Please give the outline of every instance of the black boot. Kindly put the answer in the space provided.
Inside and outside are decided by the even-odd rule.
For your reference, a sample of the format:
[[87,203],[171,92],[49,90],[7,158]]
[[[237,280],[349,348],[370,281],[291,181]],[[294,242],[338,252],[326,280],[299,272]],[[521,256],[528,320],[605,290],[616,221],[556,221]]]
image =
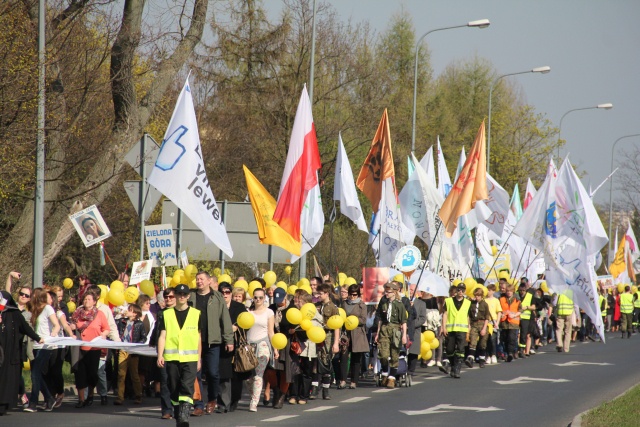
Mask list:
[[272,407],[275,409],[280,409],[283,407],[281,406],[278,408],[277,406],[282,394],[279,388],[277,387],[272,389]]
[[302,396],[301,396],[304,401],[305,399],[305,401],[310,399],[309,392],[311,388],[311,378],[307,378],[303,377],[302,380],[302,390],[301,392]]
[[313,385],[311,388],[309,398],[309,400],[313,400],[317,399],[319,390],[318,391],[318,386]]
[[450,375],[451,371],[451,365],[447,359],[443,360],[442,364],[443,365],[438,367],[439,370],[446,375]]
[[329,388],[327,387],[323,387],[322,390],[322,396],[323,400],[331,400],[331,398],[329,394]]
[[453,366],[453,370],[452,368],[454,378],[459,379],[460,377],[460,373],[461,369],[462,361],[460,357],[456,356],[454,359]]
[[176,423],[177,427],[189,427],[189,418],[191,410],[191,404],[187,402],[181,402],[179,406],[178,415],[176,418]]

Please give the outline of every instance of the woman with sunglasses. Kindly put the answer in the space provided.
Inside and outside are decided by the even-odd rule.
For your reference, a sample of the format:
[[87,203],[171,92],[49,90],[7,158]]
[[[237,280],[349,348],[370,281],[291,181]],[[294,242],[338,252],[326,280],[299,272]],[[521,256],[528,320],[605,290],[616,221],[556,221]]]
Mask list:
[[358,326],[354,329],[350,331],[346,330],[346,335],[348,339],[348,346],[343,352],[342,347],[339,358],[340,364],[340,372],[342,380],[338,386],[338,389],[346,389],[347,369],[350,357],[350,389],[355,389],[358,383],[364,354],[369,351],[369,345],[366,334],[367,307],[361,298],[360,285],[354,284],[347,287],[347,299],[342,301],[341,307],[345,310],[347,316],[355,316],[358,320]]
[[[251,393],[251,398],[249,407],[249,411],[256,412],[260,396],[262,390],[264,373],[266,369],[272,354],[271,339],[274,334],[274,321],[275,315],[273,311],[266,306],[265,299],[266,295],[264,289],[258,288],[253,291],[253,304],[250,312],[253,316],[255,320],[254,325],[247,331],[247,339],[250,344],[254,345],[258,363],[256,367],[254,376],[250,378],[248,382]],[[273,356],[276,360],[279,355],[278,350],[273,349]]]
[[[251,372],[238,373],[233,370],[233,361],[234,351],[229,352],[222,348],[219,362],[220,390],[218,395],[216,412],[221,413],[232,412],[236,410],[242,394],[242,389],[243,381],[247,380],[251,377]],[[237,319],[240,314],[247,311],[246,306],[241,302],[232,300],[232,286],[226,282],[219,283],[219,290],[222,294],[225,302],[229,311],[230,316],[234,333],[234,348],[237,348]]]
[[394,281],[385,286],[385,292],[386,300],[381,301],[378,307],[378,325],[377,332],[374,337],[374,342],[378,343],[378,357],[381,364],[382,384],[388,388],[393,389],[395,386],[395,376],[398,368],[399,354],[401,347],[407,343],[407,311],[404,305],[400,300],[399,287]]

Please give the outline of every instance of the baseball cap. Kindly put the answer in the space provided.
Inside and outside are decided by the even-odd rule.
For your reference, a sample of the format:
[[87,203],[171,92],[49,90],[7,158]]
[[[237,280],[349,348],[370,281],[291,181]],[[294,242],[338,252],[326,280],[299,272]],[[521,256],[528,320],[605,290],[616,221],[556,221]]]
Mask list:
[[283,302],[286,296],[286,292],[284,289],[280,288],[276,288],[273,293],[274,303],[278,304]]
[[178,284],[174,289],[175,293],[178,294],[180,293],[185,294],[189,294],[190,292],[190,290],[188,286],[184,284]]
[[463,283],[461,283],[457,285],[457,289],[461,290],[466,291],[466,285]]

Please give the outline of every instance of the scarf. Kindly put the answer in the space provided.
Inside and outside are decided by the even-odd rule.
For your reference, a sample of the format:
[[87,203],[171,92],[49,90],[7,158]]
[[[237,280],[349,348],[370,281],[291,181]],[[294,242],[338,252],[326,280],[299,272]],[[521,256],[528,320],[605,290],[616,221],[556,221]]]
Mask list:
[[350,315],[355,307],[355,306],[359,304],[361,300],[360,298],[357,298],[353,300],[346,300],[345,310],[348,316],[349,315]]
[[[78,330],[82,333],[90,324],[95,318],[97,316],[98,310],[95,306],[91,309],[86,309],[82,306],[77,308],[73,315],[73,321],[78,327]],[[84,322],[82,326],[78,326],[77,323],[78,322]]]
[[277,332],[280,332],[280,322],[282,321],[283,315],[283,311],[289,307],[286,305],[282,307],[277,307],[274,318],[274,325]]

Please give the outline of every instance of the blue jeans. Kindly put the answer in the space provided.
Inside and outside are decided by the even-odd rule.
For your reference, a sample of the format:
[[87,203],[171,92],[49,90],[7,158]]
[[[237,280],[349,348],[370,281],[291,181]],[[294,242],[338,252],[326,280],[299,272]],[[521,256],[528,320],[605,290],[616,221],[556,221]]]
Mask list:
[[43,372],[45,368],[48,365],[52,352],[51,350],[34,349],[34,354],[35,358],[31,364],[31,374],[32,388],[30,402],[34,404],[37,404],[40,392],[42,392],[46,402],[52,399],[53,397],[48,388],[44,379]]
[[202,371],[205,372],[207,380],[207,397],[208,401],[216,402],[219,391],[219,363],[221,344],[216,344],[210,345],[203,343],[202,346],[202,353],[201,357],[202,361],[202,370],[198,372],[197,377],[203,399],[195,402],[195,408],[204,408],[204,393],[202,385]]

